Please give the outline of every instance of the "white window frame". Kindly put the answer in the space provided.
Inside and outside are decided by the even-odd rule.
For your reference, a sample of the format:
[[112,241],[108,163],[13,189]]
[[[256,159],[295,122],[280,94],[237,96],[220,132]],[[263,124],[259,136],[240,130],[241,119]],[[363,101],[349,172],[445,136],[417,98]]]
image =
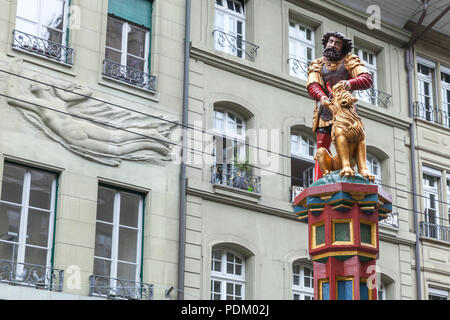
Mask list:
[[[29,202],[30,198],[31,178],[31,172],[34,171],[42,171],[42,170],[27,166],[11,163],[7,164],[23,168],[25,171],[22,189],[22,198],[20,204],[3,200],[0,199],[0,203],[2,203],[21,208],[20,213],[19,234],[8,232],[8,235],[15,237],[17,241],[0,240],[1,242],[13,244],[13,260],[16,248],[17,248],[17,259],[13,261],[17,261],[16,270],[16,277],[20,282],[20,276],[23,272],[26,253],[26,248],[35,248],[47,251],[46,260],[46,265],[42,267],[50,268],[51,264],[51,254],[53,243],[53,239],[55,207],[57,177],[57,173],[45,172],[50,175],[54,175],[51,188],[50,209],[44,209],[30,206]],[[42,212],[47,212],[49,216],[47,247],[43,247],[29,244],[27,244],[28,233],[28,219],[30,209]],[[45,281],[48,282],[49,278],[46,277]]]
[[[110,15],[108,15],[107,19],[111,19],[116,21],[122,23],[122,38],[121,49],[120,51],[115,48],[109,47],[105,45],[105,55],[107,49],[117,52],[121,54],[121,60],[120,64],[123,66],[127,66],[127,56],[129,55],[135,58],[140,60],[144,59],[144,65],[143,70],[139,70],[145,73],[149,73],[149,67],[148,62],[150,46],[150,34],[149,30],[140,26],[134,24],[125,20],[119,19]],[[138,57],[128,53],[128,34],[131,29],[131,25],[136,28],[138,28],[145,31],[145,45],[144,58]],[[138,70],[136,68],[129,67]]]
[[[294,61],[290,59],[297,59],[301,64],[308,65],[315,59],[315,33],[314,28],[308,25],[291,20],[289,22],[289,37],[288,41],[289,45],[289,63],[290,75],[297,77],[301,79],[306,80],[307,74],[303,72],[295,72]],[[308,31],[310,34],[311,39],[307,39]],[[308,59],[308,48],[310,51],[310,59]]]
[[[220,300],[227,300],[227,284],[236,285],[241,285],[241,300],[245,300],[245,288],[246,284],[245,273],[246,272],[245,267],[246,262],[244,257],[234,251],[230,250],[226,248],[218,248],[212,250],[211,263],[211,288],[210,297],[212,300],[213,294],[220,294]],[[230,254],[240,259],[242,263],[240,264],[241,268],[241,273],[240,275],[229,273],[227,271],[227,254]],[[219,251],[221,255],[220,264],[220,271],[213,270],[213,261],[220,261],[214,258],[214,253]],[[213,292],[213,282],[220,282],[220,292]],[[233,301],[237,297],[233,295]]]
[[[378,158],[369,153],[367,153],[367,155],[366,164],[368,168],[370,173],[375,176],[375,183],[379,185],[381,185],[382,180],[381,173],[381,163],[378,159]],[[374,172],[374,167],[377,167],[377,172],[375,175]]]
[[[37,37],[45,39],[42,34],[45,29],[48,27],[44,25],[42,19],[42,13],[44,10],[48,10],[48,3],[44,4],[44,0],[36,0],[37,6],[37,11],[39,15],[38,21],[33,21],[19,15],[19,3],[17,3],[16,20],[18,19],[26,22],[35,24],[35,32],[31,34]],[[64,3],[63,10],[63,16],[62,39],[60,44],[65,46],[67,42],[67,30],[69,14],[69,0],[60,0]],[[18,29],[18,31],[25,32],[25,31]],[[17,0],[19,1],[26,1],[28,0]],[[58,29],[57,32],[61,32]],[[26,3],[29,4],[29,2]]]
[[[314,286],[313,267],[308,264],[297,262],[292,264],[292,276],[293,274],[292,283],[292,296],[294,300],[312,300],[314,299]],[[309,278],[310,282],[311,286],[307,287],[305,284],[305,278]],[[309,269],[312,275],[309,277],[305,274],[305,268]],[[299,283],[295,285],[295,278],[298,277]],[[299,268],[299,272],[297,274],[295,271],[296,266]],[[310,298],[311,299],[306,299],[306,297]],[[296,299],[297,296],[300,299]]]
[[[226,159],[226,164],[231,164],[235,161],[243,163],[246,159],[246,123],[244,119],[235,112],[230,111],[226,109],[214,108],[213,119],[214,122],[213,127],[213,132],[215,135],[215,139],[225,138],[227,140],[232,142],[233,148],[237,147],[237,159],[234,159],[234,154],[231,159]],[[240,135],[238,132],[237,127],[238,125],[236,120],[234,123],[236,126],[236,130],[234,130],[234,125],[228,120],[233,118],[240,120],[242,125]],[[214,145],[214,164],[217,164],[217,156],[219,152],[216,148],[216,142]],[[222,128],[219,128],[217,124],[219,120],[222,121]],[[221,119],[216,115],[221,114],[223,115],[223,119]]]
[[[245,4],[237,0],[228,0],[232,2],[235,9],[235,3],[238,3],[241,7],[241,13],[234,10],[229,9],[227,5],[227,0],[223,0],[222,1],[222,6],[218,4],[216,0],[212,0],[215,2],[215,29],[230,35],[234,37],[242,37],[242,48],[236,47],[234,51],[232,46],[221,46],[219,43],[219,35],[215,32],[215,49],[219,50],[231,55],[245,59],[246,21],[246,11]],[[242,29],[240,35],[238,32],[238,24],[241,23],[241,27]],[[222,26],[219,22],[221,18]]]
[[[313,181],[314,177],[314,172],[315,162],[314,157],[317,150],[317,146],[315,140],[308,135],[299,132],[291,132],[290,138],[291,156],[296,159],[300,160],[304,162],[308,162],[312,165],[303,172],[303,180],[307,188]],[[309,147],[314,146],[313,155],[309,155]],[[308,150],[308,153],[304,152],[305,149]]]
[[428,287],[428,301],[430,295],[435,296],[441,298],[445,298],[445,300],[448,300],[448,296],[449,294],[448,290],[439,289],[430,287]]
[[[436,225],[440,225],[440,217],[439,198],[440,200],[439,193],[439,187],[441,176],[440,174],[436,174],[434,170],[423,167],[423,173],[422,177],[423,181],[424,205],[425,213],[425,222],[431,223]],[[434,182],[435,186],[431,186],[425,176],[435,179]],[[434,219],[430,219],[428,210],[435,210]],[[435,200],[433,201],[431,200],[431,196],[434,196]],[[435,208],[431,208],[432,204],[433,203]]]
[[[434,101],[433,86],[433,82],[434,74],[436,71],[436,64],[430,61],[420,57],[417,57],[417,61],[416,68],[419,64],[431,69],[430,75],[426,75],[422,73],[417,69],[417,92],[418,102],[420,103],[419,116],[424,119],[432,122],[436,121],[434,113],[435,111]],[[428,84],[429,88],[429,95],[425,95],[425,85]],[[426,99],[429,98],[430,103],[427,106]]]
[[[110,186],[100,185],[99,187],[115,191],[114,192],[113,221],[111,222],[96,219],[96,224],[100,223],[108,225],[112,225],[111,258],[100,257],[94,255],[94,259],[97,259],[106,261],[110,261],[111,265],[110,273],[109,277],[112,279],[117,279],[117,267],[119,262],[130,265],[131,263],[127,261],[118,260],[119,238],[119,231],[120,227],[137,230],[136,259],[136,276],[134,280],[126,279],[118,279],[120,280],[141,282],[140,275],[141,265],[142,259],[141,255],[142,249],[142,228],[143,206],[143,195],[135,192],[120,189]],[[125,192],[135,194],[140,197],[138,209],[137,228],[124,225],[120,225],[120,192]],[[115,280],[111,280],[111,288],[115,289],[117,284]]]
[[[377,64],[376,60],[377,58],[377,54],[370,50],[360,46],[355,48],[355,52],[364,64],[367,70],[372,76],[372,87],[364,91],[357,90],[357,95],[361,100],[365,101],[374,105],[378,105],[377,81]],[[370,62],[370,58],[372,58],[372,62]]]
[[[441,78],[442,110],[443,125],[447,127],[450,127],[450,99],[448,99],[448,95],[450,92],[450,82],[445,81]],[[445,66],[440,66],[440,70],[441,74],[445,74],[449,76],[450,76],[450,68],[444,67]]]

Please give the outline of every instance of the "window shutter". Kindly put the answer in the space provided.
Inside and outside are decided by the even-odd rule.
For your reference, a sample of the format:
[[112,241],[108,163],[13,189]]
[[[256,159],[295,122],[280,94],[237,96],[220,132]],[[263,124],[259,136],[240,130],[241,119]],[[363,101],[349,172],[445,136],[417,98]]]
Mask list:
[[152,1],[148,0],[129,0],[125,1],[121,0],[109,0],[108,7],[108,13],[137,24],[145,27],[151,30],[152,20]]

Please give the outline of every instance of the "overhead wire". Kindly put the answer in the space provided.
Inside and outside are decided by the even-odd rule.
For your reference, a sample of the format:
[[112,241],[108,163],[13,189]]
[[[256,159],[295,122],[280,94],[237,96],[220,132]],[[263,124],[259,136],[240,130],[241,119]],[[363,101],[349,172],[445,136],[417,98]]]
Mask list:
[[[50,87],[56,88],[79,96],[119,108],[145,116],[151,117],[178,126],[205,134],[210,135],[214,137],[229,138],[228,136],[210,132],[189,125],[185,126],[177,121],[173,121],[144,112],[125,107],[121,105],[74,91],[70,89],[58,86],[11,72],[6,70],[0,69],[1,72]],[[182,145],[167,141],[162,140],[123,128],[114,126],[103,122],[55,109],[10,96],[4,94],[0,94],[3,97],[17,100],[53,111],[76,117],[85,120],[131,133],[157,141],[170,144],[182,148]],[[284,154],[252,145],[246,142],[242,142],[242,145],[282,157],[290,159],[297,158],[294,156]],[[303,182],[303,179],[250,164],[246,166],[257,169],[285,177],[296,181]],[[380,183],[382,186],[428,199],[426,196],[411,192],[411,191]],[[195,155],[207,155],[211,157],[215,157],[215,154],[187,147],[187,150],[191,151]],[[450,206],[450,203],[437,199],[434,201]]]

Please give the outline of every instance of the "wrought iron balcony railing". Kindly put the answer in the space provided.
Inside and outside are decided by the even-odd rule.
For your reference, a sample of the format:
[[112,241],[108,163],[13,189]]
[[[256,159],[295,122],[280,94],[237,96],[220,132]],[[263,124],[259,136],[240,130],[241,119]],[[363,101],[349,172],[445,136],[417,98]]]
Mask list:
[[290,58],[287,60],[292,75],[305,79],[306,79],[308,72],[309,63],[294,58]]
[[92,275],[89,277],[90,283],[90,296],[98,296],[110,299],[125,300],[153,300],[154,285],[145,283],[118,279],[96,275]]
[[258,46],[250,42],[243,40],[241,36],[236,36],[229,34],[217,29],[213,30],[213,36],[214,36],[217,47],[215,48],[229,49],[231,54],[240,57],[244,58],[244,54],[248,56],[249,58],[254,59],[257,55]]
[[291,202],[293,203],[295,199],[305,188],[304,188],[300,186],[292,185],[291,188]]
[[428,222],[420,222],[419,226],[420,230],[420,236],[428,238],[431,238],[443,241],[450,242],[450,227],[448,227]]
[[17,30],[13,30],[13,41],[12,48],[25,51],[35,54],[49,58],[68,65],[73,65],[73,55],[74,51],[73,49],[52,41],[29,34]]
[[261,193],[261,186],[260,177],[253,175],[248,172],[250,170],[240,170],[232,164],[217,164],[211,167],[211,182],[215,184],[219,184],[227,186],[241,189],[253,192],[259,194]]
[[14,261],[0,259],[0,282],[3,282],[15,285],[29,286],[47,290],[60,292],[63,290],[64,276],[64,271],[59,269],[43,266],[31,264],[21,263]]
[[384,226],[398,229],[399,227],[398,216],[398,212],[396,211],[392,211],[391,213],[387,214],[387,218],[380,221],[379,224],[380,226]]
[[392,100],[392,96],[377,89],[373,88],[366,90],[356,90],[356,96],[357,98],[370,103],[377,106],[385,108],[389,108],[391,106]]
[[103,67],[103,73],[104,77],[110,78],[116,80],[151,91],[156,91],[156,76],[152,75],[141,70],[136,69],[105,59]]
[[414,111],[415,112],[414,116],[421,119],[441,125],[446,126],[444,127],[450,128],[450,114],[444,110],[440,110],[436,107],[417,101],[415,102]]

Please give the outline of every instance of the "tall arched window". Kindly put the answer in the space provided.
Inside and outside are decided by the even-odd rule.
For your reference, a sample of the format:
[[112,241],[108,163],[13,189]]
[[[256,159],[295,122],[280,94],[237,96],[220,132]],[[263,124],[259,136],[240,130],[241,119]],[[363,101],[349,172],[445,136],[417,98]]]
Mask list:
[[219,249],[213,249],[211,263],[211,300],[241,300],[245,299],[245,261],[243,256],[231,250],[224,248]]
[[313,269],[311,265],[301,262],[295,262],[292,267],[292,272],[293,276],[292,283],[292,291],[294,300],[313,300],[314,296],[313,279]]
[[294,200],[295,195],[305,188],[307,188],[313,182],[314,176],[314,158],[316,151],[316,143],[314,139],[308,135],[294,129],[291,133],[291,181],[292,197],[291,201]]

